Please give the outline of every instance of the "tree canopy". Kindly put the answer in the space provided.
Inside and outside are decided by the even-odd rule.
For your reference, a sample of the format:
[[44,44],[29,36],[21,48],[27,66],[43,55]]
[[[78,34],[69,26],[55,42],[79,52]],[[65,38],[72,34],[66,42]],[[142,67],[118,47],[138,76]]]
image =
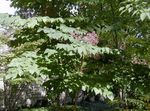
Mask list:
[[14,30],[13,35],[13,39],[9,40],[9,45],[12,49],[10,55],[1,60],[3,62],[7,65],[6,80],[10,81],[13,84],[18,84],[36,82],[42,84],[47,90],[47,97],[54,101],[57,100],[59,94],[64,91],[71,93],[74,99],[81,89],[88,92],[93,92],[97,95],[100,94],[110,101],[115,103],[115,99],[127,107],[134,106],[139,109],[147,108],[147,104],[150,99],[150,94],[149,90],[150,84],[150,37],[150,2],[146,0],[74,0],[12,0],[12,6],[18,8],[17,16],[0,15],[0,24]]

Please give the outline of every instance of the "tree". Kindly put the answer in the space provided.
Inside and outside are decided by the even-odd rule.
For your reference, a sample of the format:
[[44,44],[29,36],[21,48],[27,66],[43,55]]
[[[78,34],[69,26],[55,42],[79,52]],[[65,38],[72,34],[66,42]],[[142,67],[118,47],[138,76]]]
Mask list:
[[[11,42],[11,44],[15,49],[15,57],[10,64],[10,70],[17,71],[14,75],[9,75],[8,79],[16,79],[20,78],[20,80],[25,79],[25,73],[34,78],[41,77],[46,74],[49,78],[44,84],[49,92],[53,91],[47,95],[54,100],[58,99],[58,94],[64,91],[77,93],[82,86],[82,90],[94,90],[96,94],[100,93],[112,100],[115,94],[115,99],[119,96],[121,101],[128,107],[132,106],[132,104],[138,103],[137,106],[144,102],[140,98],[148,94],[149,80],[149,64],[150,60],[149,53],[150,49],[149,44],[149,11],[148,7],[149,1],[140,2],[139,0],[135,1],[129,0],[120,1],[116,0],[111,1],[105,0],[101,1],[97,0],[89,0],[91,1],[82,0],[66,1],[68,0],[54,2],[54,0],[50,1],[23,1],[13,0],[12,5],[21,9],[32,9],[35,14],[43,17],[34,17],[32,18],[15,20],[14,25],[17,26],[17,30],[14,35],[16,39]],[[99,37],[100,42],[95,45],[90,43],[92,43],[98,39],[94,37]],[[77,13],[75,14],[71,13],[71,9],[76,7]],[[33,66],[32,70],[25,66]],[[23,61],[29,59],[27,64]],[[16,63],[18,63],[22,69],[18,67]],[[68,10],[63,10],[65,6]],[[7,18],[11,21],[15,19]],[[19,63],[21,58],[22,64]],[[21,71],[18,74],[17,70]],[[61,18],[55,18],[57,17],[63,17]],[[59,83],[55,81],[61,81]],[[53,13],[48,11],[53,11]],[[143,4],[139,5],[139,3]],[[143,106],[139,108],[145,107]]]

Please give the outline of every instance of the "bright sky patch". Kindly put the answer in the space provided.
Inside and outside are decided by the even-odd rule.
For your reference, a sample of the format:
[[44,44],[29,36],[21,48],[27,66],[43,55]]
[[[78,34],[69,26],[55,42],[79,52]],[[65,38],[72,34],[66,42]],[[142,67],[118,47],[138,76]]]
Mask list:
[[12,14],[14,14],[16,10],[14,8],[10,7],[11,2],[9,1],[4,0],[0,0],[0,13],[6,13],[14,15]]

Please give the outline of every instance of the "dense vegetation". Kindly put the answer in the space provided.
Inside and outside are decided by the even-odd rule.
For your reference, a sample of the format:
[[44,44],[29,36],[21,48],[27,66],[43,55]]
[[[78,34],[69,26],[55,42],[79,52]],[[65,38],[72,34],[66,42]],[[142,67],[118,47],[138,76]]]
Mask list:
[[[55,107],[60,105],[59,95],[63,92],[68,95],[73,99],[73,110],[77,110],[77,101],[78,95],[81,89],[91,95],[97,95],[99,94],[104,97],[104,101],[111,105],[114,104],[121,108],[145,110],[143,109],[149,109],[150,93],[149,86],[150,88],[150,26],[150,2],[147,0],[72,0],[11,0],[13,6],[18,8],[17,15],[21,16],[9,16],[5,14],[0,14],[0,24],[12,31],[11,39],[1,41],[6,43],[12,48],[8,55],[0,55],[2,59],[0,59],[1,65],[7,66],[4,76],[6,84],[11,84],[11,90],[15,92],[20,87],[24,84],[28,85],[34,82],[43,85],[47,91],[47,98],[52,101],[52,103]],[[6,104],[7,111],[17,107],[17,102],[9,100],[9,103],[13,103],[12,105]],[[65,101],[63,106],[65,107]]]

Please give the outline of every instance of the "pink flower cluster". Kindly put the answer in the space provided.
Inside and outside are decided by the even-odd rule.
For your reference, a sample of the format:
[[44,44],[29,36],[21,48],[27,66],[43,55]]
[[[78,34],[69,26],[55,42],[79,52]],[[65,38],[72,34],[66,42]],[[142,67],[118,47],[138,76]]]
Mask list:
[[94,30],[93,32],[89,32],[84,35],[79,34],[74,32],[70,34],[74,37],[74,38],[80,41],[84,41],[85,42],[93,45],[97,45],[99,42],[98,36]]

